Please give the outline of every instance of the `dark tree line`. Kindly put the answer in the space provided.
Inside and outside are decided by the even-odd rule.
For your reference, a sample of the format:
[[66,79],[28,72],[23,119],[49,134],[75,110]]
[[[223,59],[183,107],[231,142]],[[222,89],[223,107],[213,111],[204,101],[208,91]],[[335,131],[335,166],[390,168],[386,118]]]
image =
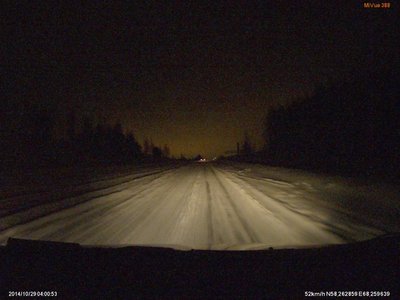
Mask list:
[[268,162],[287,166],[304,168],[319,169],[326,171],[340,171],[362,173],[398,173],[400,164],[399,155],[400,128],[399,77],[393,70],[385,73],[375,74],[366,74],[355,79],[335,83],[318,87],[312,95],[299,99],[292,104],[286,107],[281,106],[269,111],[265,123],[265,133],[266,147],[265,152]]
[[4,105],[4,110],[0,111],[0,167],[4,168],[17,167],[32,167],[65,165],[112,164],[165,160],[170,157],[170,149],[166,144],[162,147],[154,145],[152,141],[145,140],[143,150],[132,132],[125,132],[120,122],[109,124],[105,121],[95,122],[90,118],[86,117],[80,118],[72,111],[62,116],[57,115],[55,107],[48,103],[28,101],[10,101]]
[[253,154],[255,150],[255,146],[253,145],[247,132],[245,132],[244,135],[243,141],[241,146],[240,148],[240,143],[238,147],[239,153],[237,154],[244,155],[251,155]]
[[95,126],[89,118],[84,118],[82,122],[82,128],[76,131],[74,117],[70,117],[68,123],[67,138],[58,141],[58,148],[66,152],[61,156],[66,159],[75,163],[82,164],[89,162],[112,163],[119,163],[132,162],[142,158],[142,152],[141,147],[131,132],[124,133],[122,125],[118,122],[113,126],[102,121]]
[[8,166],[30,164],[30,165],[37,164],[41,161],[49,160],[51,155],[50,149],[54,146],[53,143],[52,133],[54,128],[54,116],[50,105],[36,105],[29,102],[18,101],[15,99],[11,98],[6,100],[3,108],[0,113],[0,166],[6,165]]
[[120,163],[127,163],[137,161],[143,158],[142,150],[133,133],[124,131],[120,122],[113,125],[102,122],[95,124],[90,118],[84,118],[79,126],[75,114],[70,112],[66,118],[66,124],[62,131],[66,134],[56,135],[55,130],[57,120],[56,115],[50,105],[30,104],[26,102],[6,103],[5,110],[1,111],[0,136],[0,167],[32,167],[53,165]]
[[153,140],[151,139],[145,138],[143,144],[143,155],[148,158],[155,160],[165,159],[170,158],[170,150],[168,146],[166,144],[162,147],[154,145]]

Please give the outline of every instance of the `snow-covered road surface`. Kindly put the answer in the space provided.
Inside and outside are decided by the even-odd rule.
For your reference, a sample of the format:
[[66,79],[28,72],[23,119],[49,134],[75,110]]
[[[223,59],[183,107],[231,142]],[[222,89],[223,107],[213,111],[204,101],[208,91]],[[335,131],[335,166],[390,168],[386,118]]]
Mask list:
[[247,164],[195,163],[188,165],[160,168],[104,180],[79,185],[72,181],[73,185],[14,196],[4,193],[0,201],[0,242],[4,245],[9,237],[81,243],[85,245],[145,245],[180,246],[198,249],[255,249],[269,247],[293,247],[339,243],[368,239],[389,232],[400,232],[400,194],[398,188],[390,185],[355,182],[338,177],[327,177],[298,171]]

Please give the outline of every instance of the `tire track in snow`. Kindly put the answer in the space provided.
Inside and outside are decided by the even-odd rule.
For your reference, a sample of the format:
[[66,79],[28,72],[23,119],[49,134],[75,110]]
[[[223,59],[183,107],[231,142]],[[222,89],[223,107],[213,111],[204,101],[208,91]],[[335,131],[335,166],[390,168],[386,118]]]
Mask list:
[[[122,206],[131,200],[147,193],[150,187],[157,185],[159,180],[165,180],[165,176],[171,176],[175,170],[169,170],[165,173],[161,174],[154,174],[154,178],[142,177],[139,179],[132,181],[130,185],[126,186],[127,183],[122,184],[125,188],[114,191],[86,199],[55,209],[46,212],[42,212],[38,215],[31,210],[23,211],[30,217],[15,224],[9,221],[7,225],[8,218],[1,218],[0,226],[6,227],[0,233],[0,243],[4,243],[11,233],[26,234],[37,231],[44,227],[48,228],[57,224],[63,224],[61,228],[64,232],[68,232],[69,229],[73,228],[86,220],[106,213],[113,208]],[[139,190],[126,197],[121,198],[112,196],[118,194],[126,192],[134,187],[139,187]],[[74,215],[74,210],[79,210],[79,215]],[[170,186],[167,181],[160,185],[166,185]],[[150,180],[151,180],[143,184],[143,180]],[[52,238],[52,234],[45,237]],[[67,198],[66,201],[74,198]],[[11,215],[9,218],[11,218],[15,215]]]
[[[256,243],[258,240],[256,236],[246,220],[247,219],[244,219],[239,210],[237,206],[232,199],[224,184],[222,182],[215,170],[213,166],[210,166],[212,172],[216,179],[221,189],[221,190],[225,196],[225,198],[234,211],[235,215],[239,221],[240,225],[242,226],[245,231],[247,235],[247,239],[240,233],[242,232],[235,232],[238,234],[238,238],[240,243],[244,243],[248,242],[252,243]],[[246,241],[246,240],[250,240],[251,241]],[[234,228],[234,226],[231,227]]]
[[[224,170],[225,176],[226,178],[239,187],[243,187],[243,191],[250,196],[253,201],[257,202],[257,204],[265,208],[266,203],[258,198],[256,195],[260,194],[279,204],[279,209],[285,209],[293,215],[292,221],[301,217],[319,226],[323,226],[324,230],[338,237],[344,242],[353,242],[360,239],[352,236],[352,232],[358,232],[363,231],[367,238],[371,238],[384,233],[376,228],[373,228],[361,222],[355,222],[351,221],[351,217],[346,213],[342,211],[342,216],[347,218],[345,225],[341,223],[335,223],[324,218],[317,213],[312,214],[304,212],[294,207],[289,203],[269,194],[262,190],[254,184],[252,184],[247,180],[254,178],[237,174],[236,173]],[[254,180],[260,180],[259,178]],[[338,211],[334,212],[338,214]]]
[[207,218],[208,238],[208,242],[210,249],[213,244],[214,242],[213,222],[212,219],[213,221],[212,203],[211,194],[209,182],[205,178],[206,182],[207,199],[208,209]]
[[126,186],[135,181],[151,176],[158,175],[160,177],[169,172],[174,172],[174,167],[160,170],[131,175],[126,175],[109,179],[104,179],[92,182],[87,182],[75,185],[76,186],[64,186],[58,187],[52,190],[46,190],[30,193],[26,195],[20,195],[3,198],[0,199],[0,217],[4,217],[34,208],[42,205],[62,201],[68,198],[76,197],[84,194],[104,191],[106,196],[108,190],[118,189],[123,190]]

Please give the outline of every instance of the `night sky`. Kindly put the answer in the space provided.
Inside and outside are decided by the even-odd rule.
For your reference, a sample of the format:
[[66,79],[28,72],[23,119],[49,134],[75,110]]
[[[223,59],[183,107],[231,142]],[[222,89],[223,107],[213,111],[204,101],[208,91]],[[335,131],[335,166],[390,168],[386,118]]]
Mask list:
[[13,101],[31,101],[55,107],[61,123],[65,112],[73,110],[80,116],[88,115],[96,120],[120,121],[127,130],[132,130],[140,143],[147,136],[157,145],[168,144],[173,155],[193,156],[199,153],[210,158],[236,148],[236,142],[242,140],[246,130],[259,149],[262,145],[263,122],[269,106],[288,103],[298,96],[309,94],[317,83],[344,79],[353,74],[371,71],[378,72],[398,62],[396,40],[395,20],[398,15],[397,3],[392,1],[390,9],[364,9],[362,1],[282,1],[239,2],[230,0],[223,4],[192,5],[185,1],[148,4],[150,1],[132,1],[127,5],[117,4],[113,1],[91,3],[84,6],[79,2],[35,1],[2,3],[2,29],[4,38],[1,46],[3,71],[4,95]]

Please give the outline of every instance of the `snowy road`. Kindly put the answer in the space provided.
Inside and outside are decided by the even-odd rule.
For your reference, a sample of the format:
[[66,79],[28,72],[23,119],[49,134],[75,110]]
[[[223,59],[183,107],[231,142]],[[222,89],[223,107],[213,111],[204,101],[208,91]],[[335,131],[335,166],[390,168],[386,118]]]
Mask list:
[[[255,249],[268,246],[277,247],[329,244],[368,239],[387,232],[400,231],[398,219],[400,215],[400,191],[394,186],[372,185],[346,181],[342,178],[326,177],[290,170],[243,164],[194,163],[189,165],[150,171],[143,176],[124,175],[121,180],[112,179],[77,187],[63,188],[67,195],[50,202],[54,194],[60,195],[60,190],[38,193],[34,196],[27,194],[13,198],[8,195],[0,200],[0,242],[4,244],[8,237],[74,242],[90,245],[176,245],[198,249]],[[47,201],[38,201],[46,197]]]

